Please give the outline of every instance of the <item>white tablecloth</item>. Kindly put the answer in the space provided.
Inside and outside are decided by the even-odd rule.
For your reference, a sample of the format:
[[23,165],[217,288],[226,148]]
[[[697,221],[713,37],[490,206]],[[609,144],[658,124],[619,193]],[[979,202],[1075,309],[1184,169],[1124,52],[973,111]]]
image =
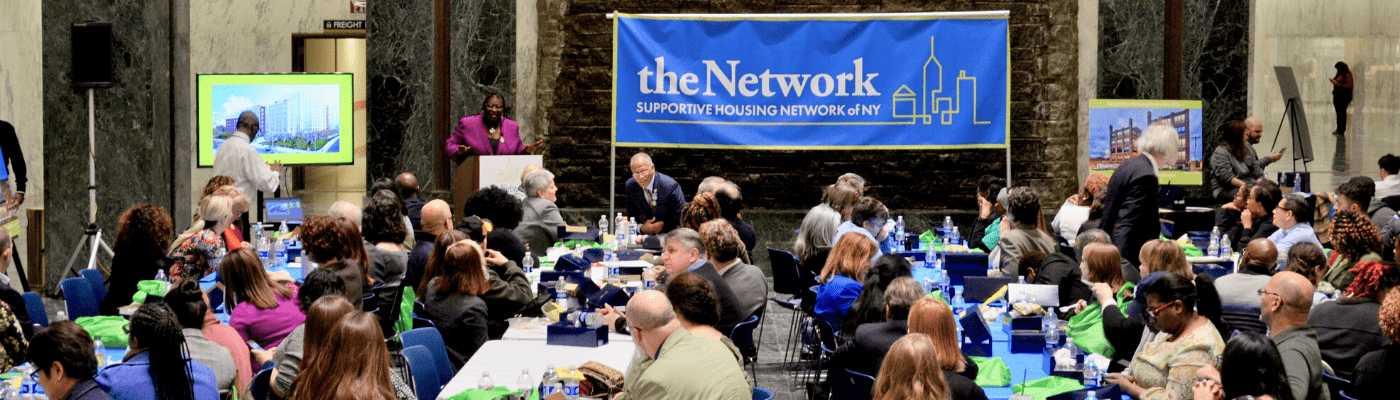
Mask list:
[[[546,328],[542,326],[536,329],[520,329],[510,328],[503,335],[502,340],[525,340],[543,342],[546,340]],[[618,333],[614,331],[610,330],[609,339],[609,343],[618,342],[622,342],[633,343],[633,339],[630,335]]]
[[596,361],[626,373],[636,352],[633,342],[610,339],[609,344],[597,348],[547,345],[541,340],[495,340],[486,342],[442,390],[437,399],[445,399],[477,385],[484,371],[489,371],[495,384],[515,390],[516,382],[523,369],[528,368],[533,384],[538,384],[548,363],[558,367],[579,366],[588,361]]

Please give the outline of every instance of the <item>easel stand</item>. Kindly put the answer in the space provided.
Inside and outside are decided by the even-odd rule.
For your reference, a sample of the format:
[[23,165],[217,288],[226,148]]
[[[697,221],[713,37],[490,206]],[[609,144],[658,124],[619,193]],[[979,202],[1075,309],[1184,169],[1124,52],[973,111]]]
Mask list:
[[1294,150],[1292,160],[1292,171],[1297,172],[1299,159],[1304,159],[1303,166],[1303,172],[1308,172],[1307,167],[1307,161],[1303,153],[1298,149],[1304,149],[1307,143],[1303,143],[1304,137],[1297,132],[1301,132],[1300,124],[1302,119],[1300,115],[1301,107],[1297,98],[1288,98],[1285,102],[1285,109],[1278,128],[1273,142],[1270,147],[1271,151],[1275,148],[1285,122],[1289,124],[1291,135],[1291,142]]
[[78,270],[74,268],[74,262],[85,246],[89,247],[88,252],[89,256],[85,269],[92,269],[97,268],[97,252],[100,247],[109,257],[114,256],[114,252],[102,237],[102,230],[96,225],[96,195],[95,172],[95,125],[94,96],[92,88],[87,88],[89,124],[88,138],[89,142],[89,184],[88,188],[89,194],[89,223],[82,237],[75,248],[66,265],[66,277],[74,277],[81,276]]

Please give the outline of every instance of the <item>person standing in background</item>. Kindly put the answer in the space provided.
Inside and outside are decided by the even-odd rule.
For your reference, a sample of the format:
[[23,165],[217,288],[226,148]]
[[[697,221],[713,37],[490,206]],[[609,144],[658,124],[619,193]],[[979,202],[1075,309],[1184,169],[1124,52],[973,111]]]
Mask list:
[[[256,137],[260,127],[257,115],[250,111],[245,111],[238,116],[237,131],[217,148],[214,163],[215,174],[234,178],[234,184],[249,200],[256,200],[258,191],[271,193],[278,189],[280,182],[280,174],[283,168],[281,163],[267,164],[251,144]],[[245,224],[242,228],[245,240],[249,239],[250,231]],[[248,219],[244,218],[241,223],[247,224]]]
[[3,186],[4,205],[11,210],[16,210],[24,202],[27,180],[27,170],[23,155],[22,149],[18,141],[15,128],[9,123],[0,119],[0,180],[8,180],[11,175],[10,171],[12,167],[15,189],[12,193],[8,183]]
[[542,139],[528,145],[523,143],[519,133],[519,126],[517,122],[503,116],[505,108],[504,97],[500,92],[493,91],[488,93],[482,104],[482,113],[462,118],[445,144],[445,152],[459,162],[469,155],[518,155],[534,153],[542,144]]
[[1340,137],[1345,135],[1347,119],[1346,109],[1353,99],[1354,81],[1353,76],[1348,65],[1344,62],[1339,61],[1334,66],[1337,71],[1336,75],[1329,80],[1333,86],[1333,103],[1336,110],[1337,127],[1333,134]]

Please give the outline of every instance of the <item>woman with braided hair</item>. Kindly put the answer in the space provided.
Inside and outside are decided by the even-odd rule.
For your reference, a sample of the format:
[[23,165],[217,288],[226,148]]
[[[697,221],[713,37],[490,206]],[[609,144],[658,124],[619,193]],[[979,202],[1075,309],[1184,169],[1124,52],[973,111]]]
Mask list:
[[1379,254],[1383,249],[1378,230],[1366,215],[1350,211],[1340,211],[1334,218],[1331,236],[1334,252],[1329,261],[1329,267],[1324,275],[1323,279],[1338,291],[1348,289],[1356,273],[1355,266],[1362,262],[1383,260]]
[[1387,391],[1393,387],[1387,380],[1400,375],[1400,296],[1395,296],[1393,289],[1391,294],[1387,295],[1379,310],[1378,315],[1379,322],[1382,332],[1391,340],[1391,344],[1366,354],[1362,357],[1357,365],[1353,379],[1355,393],[1347,393],[1356,398],[1387,398]]
[[99,386],[115,399],[180,399],[215,400],[219,398],[215,374],[211,368],[186,357],[186,348],[181,326],[169,306],[159,302],[149,302],[139,308],[131,318],[130,329],[129,349],[122,362],[103,369],[95,378]]
[[1354,268],[1355,278],[1346,290],[1346,295],[1335,301],[1324,302],[1313,307],[1307,324],[1317,332],[1319,347],[1323,360],[1333,367],[1339,377],[1349,379],[1361,356],[1369,352],[1379,349],[1387,344],[1388,338],[1382,332],[1377,318],[1380,306],[1387,298],[1392,288],[1400,286],[1400,268],[1393,264],[1376,261],[1362,261]]

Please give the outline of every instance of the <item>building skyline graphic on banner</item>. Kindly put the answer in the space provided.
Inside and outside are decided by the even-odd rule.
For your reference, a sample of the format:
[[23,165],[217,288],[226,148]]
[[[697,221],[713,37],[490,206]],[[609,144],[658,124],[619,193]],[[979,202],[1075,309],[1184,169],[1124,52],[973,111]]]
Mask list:
[[[921,120],[924,125],[932,124],[933,117],[938,114],[941,125],[952,125],[954,115],[962,112],[963,84],[966,81],[971,83],[972,123],[976,125],[990,124],[992,122],[978,120],[977,111],[977,76],[967,76],[967,70],[959,70],[959,74],[955,79],[954,97],[938,97],[944,90],[944,78],[942,62],[937,59],[935,42],[936,37],[930,36],[930,47],[929,56],[923,67],[922,93],[916,93],[907,85],[901,85],[892,96],[892,115],[896,118],[911,118],[913,123]],[[934,81],[936,88],[931,87],[929,74],[932,69],[936,69]]]

